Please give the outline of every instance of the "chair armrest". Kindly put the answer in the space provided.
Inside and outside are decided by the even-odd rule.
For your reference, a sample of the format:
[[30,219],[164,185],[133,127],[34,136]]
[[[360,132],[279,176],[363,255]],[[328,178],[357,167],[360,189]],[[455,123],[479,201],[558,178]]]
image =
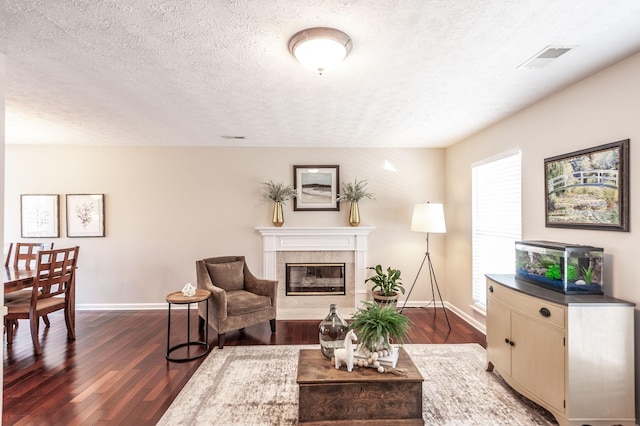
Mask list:
[[223,320],[227,318],[227,309],[226,292],[221,288],[216,286],[212,283],[210,275],[206,267],[205,262],[201,261],[196,261],[197,283],[197,288],[209,290],[212,294],[210,299],[212,303],[213,312],[216,312],[219,319]]
[[278,281],[276,280],[259,279],[251,274],[247,274],[245,270],[245,290],[263,296],[269,297],[272,302],[272,306],[276,306],[276,302]]

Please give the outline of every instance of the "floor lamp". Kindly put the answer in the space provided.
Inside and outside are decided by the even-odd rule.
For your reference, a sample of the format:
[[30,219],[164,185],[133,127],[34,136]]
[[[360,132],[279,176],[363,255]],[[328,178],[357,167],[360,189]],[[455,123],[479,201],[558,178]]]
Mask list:
[[446,227],[442,203],[429,203],[415,204],[412,219],[411,230],[418,232],[426,232],[427,249],[417,274],[406,298],[403,306],[401,312],[404,308],[415,285],[425,262],[428,261],[428,264],[433,301],[435,309],[437,315],[437,307],[434,290],[438,290],[437,291],[450,332],[451,328],[447,313],[444,305],[431,259],[429,249],[429,233],[446,233]]

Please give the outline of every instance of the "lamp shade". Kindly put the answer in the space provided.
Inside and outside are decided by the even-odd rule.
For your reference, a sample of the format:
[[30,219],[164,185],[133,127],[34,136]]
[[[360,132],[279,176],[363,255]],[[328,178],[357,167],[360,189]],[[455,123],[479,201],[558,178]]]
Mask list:
[[412,219],[411,230],[416,232],[437,233],[446,233],[445,216],[444,218],[443,205],[440,203],[428,203],[415,204]]
[[349,36],[343,32],[336,29],[324,27],[317,27],[303,30],[295,34],[289,41],[289,49],[291,53],[304,67],[321,74],[326,71],[330,71],[338,66],[351,50],[352,42]]

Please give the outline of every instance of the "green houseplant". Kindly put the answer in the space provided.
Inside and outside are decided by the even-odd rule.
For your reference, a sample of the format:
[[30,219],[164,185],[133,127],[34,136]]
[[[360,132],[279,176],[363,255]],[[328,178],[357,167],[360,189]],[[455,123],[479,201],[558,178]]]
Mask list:
[[365,302],[365,306],[361,308],[352,316],[352,320],[349,324],[349,328],[354,330],[358,338],[359,347],[367,350],[373,352],[391,348],[391,339],[395,343],[401,344],[407,337],[411,323],[408,317],[400,313],[392,305],[385,305],[381,306],[372,302]]
[[377,303],[390,304],[394,305],[397,301],[399,293],[405,294],[405,290],[401,281],[401,271],[390,267],[388,267],[385,271],[382,266],[379,264],[374,267],[368,267],[369,270],[373,270],[375,274],[364,281],[373,283],[372,290],[374,299]]

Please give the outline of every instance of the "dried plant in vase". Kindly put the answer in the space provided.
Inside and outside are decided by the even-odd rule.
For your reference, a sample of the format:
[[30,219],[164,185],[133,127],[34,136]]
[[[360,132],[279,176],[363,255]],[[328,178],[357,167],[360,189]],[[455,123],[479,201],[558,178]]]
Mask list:
[[358,202],[363,199],[374,199],[373,194],[366,188],[369,183],[365,180],[358,180],[356,177],[352,182],[348,182],[343,184],[343,190],[338,199],[339,202],[345,201],[354,202]]
[[296,196],[295,188],[290,185],[286,185],[283,183],[274,183],[272,180],[267,182],[263,182],[265,189],[263,193],[263,199],[274,201],[274,208],[272,222],[275,226],[279,227],[283,225],[284,221],[284,216],[282,206],[290,199]]
[[344,183],[342,192],[338,198],[338,202],[347,201],[351,203],[350,207],[349,222],[351,226],[357,226],[360,224],[359,201],[363,199],[374,199],[372,193],[367,188],[368,181],[364,180],[359,180],[356,178],[351,182]]

